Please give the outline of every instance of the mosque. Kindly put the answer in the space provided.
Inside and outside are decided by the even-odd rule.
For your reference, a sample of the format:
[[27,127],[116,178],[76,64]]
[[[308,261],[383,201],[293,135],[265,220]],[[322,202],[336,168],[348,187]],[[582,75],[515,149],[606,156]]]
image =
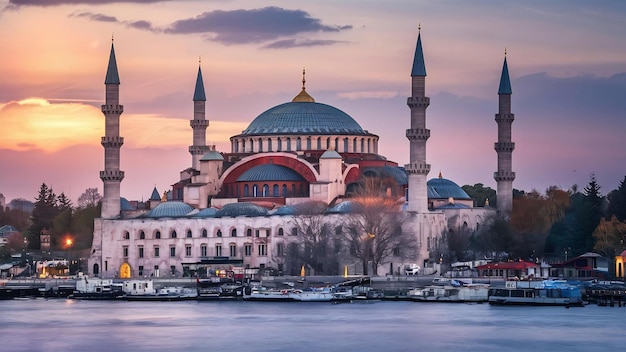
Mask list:
[[[246,268],[273,268],[286,274],[294,274],[294,265],[290,266],[288,246],[298,242],[298,230],[295,226],[294,206],[313,201],[329,205],[325,217],[329,222],[340,224],[350,211],[350,195],[364,177],[392,178],[398,186],[391,193],[402,201],[405,218],[402,228],[416,238],[417,248],[409,255],[392,254],[377,267],[378,275],[397,274],[404,264],[418,263],[426,269],[439,259],[433,255],[449,233],[462,230],[474,231],[492,215],[508,216],[512,208],[512,156],[511,127],[514,117],[511,111],[511,90],[506,57],[503,65],[499,89],[499,110],[495,118],[498,130],[495,146],[499,166],[493,177],[497,182],[497,209],[484,205],[477,206],[462,188],[441,176],[426,181],[431,167],[426,161],[426,144],[431,132],[426,127],[426,111],[431,99],[425,95],[426,73],[421,37],[419,31],[411,73],[411,96],[406,100],[410,110],[410,124],[405,134],[409,141],[410,164],[401,166],[378,153],[379,137],[361,127],[355,119],[336,107],[318,102],[306,91],[306,77],[303,69],[301,91],[290,101],[270,108],[253,119],[247,128],[230,139],[230,152],[221,152],[205,142],[209,124],[205,112],[206,99],[201,68],[199,67],[193,96],[194,114],[190,122],[193,138],[190,167],[180,172],[180,178],[162,199],[155,189],[145,209],[138,209],[120,195],[120,186],[125,174],[120,168],[120,151],[124,141],[120,134],[120,117],[123,112],[119,94],[120,83],[114,48],[112,43],[105,81],[105,104],[101,106],[105,119],[105,135],[100,142],[104,148],[104,170],[100,172],[103,188],[101,217],[94,221],[94,235],[88,271],[90,275],[105,277],[175,277],[192,275],[205,265],[228,265]],[[337,274],[355,260],[346,255],[335,263]]]

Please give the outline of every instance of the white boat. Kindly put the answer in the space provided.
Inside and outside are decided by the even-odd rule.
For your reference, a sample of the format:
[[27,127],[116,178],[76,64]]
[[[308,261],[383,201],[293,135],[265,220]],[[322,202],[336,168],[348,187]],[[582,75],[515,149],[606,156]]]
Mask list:
[[80,279],[76,281],[76,287],[72,294],[67,297],[72,299],[93,300],[102,300],[119,299],[123,297],[124,295],[121,284],[115,284],[112,279],[89,278],[83,275]]
[[489,291],[489,303],[493,305],[527,305],[550,306],[583,306],[582,295],[579,286],[570,285],[563,281],[543,280],[545,281],[507,281],[504,288],[494,288]]
[[297,300],[291,294],[294,289],[289,288],[287,289],[278,289],[270,288],[262,286],[251,287],[249,293],[244,292],[243,299],[247,301],[273,301],[290,302],[294,302]]
[[123,291],[127,300],[134,301],[173,301],[195,299],[197,298],[197,293],[196,289],[177,286],[173,287],[164,287],[157,289],[154,288],[153,280],[128,280],[123,283]]
[[455,286],[447,285],[443,286],[435,285],[409,290],[407,297],[411,300],[415,301],[436,302],[487,302],[489,297],[489,285],[485,284],[472,284],[465,286]]

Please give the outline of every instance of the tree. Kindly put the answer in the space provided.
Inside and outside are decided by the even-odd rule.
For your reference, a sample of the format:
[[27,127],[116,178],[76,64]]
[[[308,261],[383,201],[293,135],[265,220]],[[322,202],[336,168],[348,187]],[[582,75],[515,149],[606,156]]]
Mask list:
[[95,206],[101,201],[102,197],[99,193],[97,188],[87,188],[83,194],[78,198],[78,205],[80,208],[91,207]]
[[485,205],[487,200],[489,201],[489,205],[493,207],[497,206],[497,202],[496,191],[490,187],[486,187],[481,183],[477,183],[472,186],[468,185],[462,186],[462,189],[475,201],[477,206],[481,206]]
[[508,257],[512,248],[513,232],[508,222],[503,218],[494,215],[485,220],[485,224],[479,231],[472,236],[471,241],[471,246],[474,251],[484,257],[492,258],[498,260]]
[[593,233],[593,236],[595,240],[594,250],[607,257],[612,258],[621,253],[626,247],[626,223],[619,221],[617,217],[613,215],[609,222],[605,218],[601,218],[600,223]]
[[304,264],[313,269],[316,275],[333,275],[337,274],[337,255],[334,247],[335,241],[335,233],[333,230],[334,226],[328,222],[328,216],[326,216],[327,205],[322,202],[311,201],[295,206],[294,223],[298,233],[298,241],[302,250],[298,253],[295,253]]
[[610,192],[607,197],[608,201],[607,216],[609,218],[615,215],[619,221],[626,222],[626,175],[617,189]]
[[591,174],[590,181],[583,191],[584,197],[582,204],[577,213],[577,226],[572,245],[572,255],[578,255],[590,251],[594,248],[595,241],[593,234],[599,223],[603,212],[603,198],[600,192],[600,187],[597,183],[594,174]]
[[365,177],[357,189],[354,197],[350,198],[353,205],[352,213],[345,223],[347,231],[343,232],[350,249],[351,255],[362,263],[364,275],[369,275],[369,263],[372,263],[373,275],[377,275],[378,266],[385,263],[390,256],[397,256],[405,258],[414,258],[417,252],[417,237],[403,229],[404,214],[400,210],[401,201],[391,191],[394,181],[387,178],[381,178]]
[[58,215],[57,198],[54,193],[53,190],[43,183],[40,188],[38,195],[36,199],[35,206],[31,215],[32,223],[28,231],[28,242],[31,248],[39,248],[40,241],[39,240],[39,236],[42,229],[46,228],[51,229],[53,224],[54,218]]

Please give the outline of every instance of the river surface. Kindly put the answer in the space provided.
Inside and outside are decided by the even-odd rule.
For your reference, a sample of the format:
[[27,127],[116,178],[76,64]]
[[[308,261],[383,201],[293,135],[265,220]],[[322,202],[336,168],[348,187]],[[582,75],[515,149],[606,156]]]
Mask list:
[[84,301],[60,299],[36,299],[30,300],[0,301],[0,352],[25,351],[236,351],[325,351],[367,352],[372,351],[534,351],[601,351],[622,350],[626,344],[624,325],[626,321],[626,308],[589,306],[575,308],[553,307],[497,307],[486,304],[438,303],[380,301],[376,302],[333,304],[328,303],[210,302],[188,301],[170,302]]

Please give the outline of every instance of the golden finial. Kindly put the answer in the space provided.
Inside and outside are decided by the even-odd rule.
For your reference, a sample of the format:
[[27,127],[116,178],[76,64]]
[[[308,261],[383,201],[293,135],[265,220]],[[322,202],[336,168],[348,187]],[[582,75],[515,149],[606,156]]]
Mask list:
[[421,23],[418,22],[418,32],[421,32]]
[[505,57],[507,54],[507,48],[505,45],[504,52]]
[[302,81],[302,88],[304,91],[305,87],[305,81],[306,83],[305,76],[305,67],[303,67],[303,71],[302,72],[303,76]]
[[302,89],[300,93],[295,97],[292,100],[292,102],[315,102],[315,101],[305,90],[305,81],[306,83],[305,74],[305,69],[303,66],[302,75]]
[[438,177],[439,178],[441,179],[442,178],[442,174],[440,170]]

